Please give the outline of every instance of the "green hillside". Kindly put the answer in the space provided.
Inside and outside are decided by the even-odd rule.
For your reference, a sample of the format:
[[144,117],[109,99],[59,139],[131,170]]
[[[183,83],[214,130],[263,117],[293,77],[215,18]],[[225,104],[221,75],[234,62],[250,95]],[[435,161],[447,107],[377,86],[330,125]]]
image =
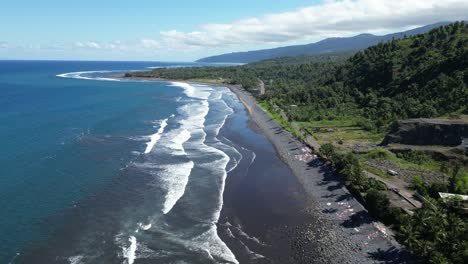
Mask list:
[[[463,21],[433,29],[428,33],[376,45],[358,53],[347,59],[343,56],[304,63],[304,58],[285,58],[270,60],[234,67],[212,67],[165,69],[156,69],[150,72],[133,73],[128,76],[140,76],[187,80],[192,79],[216,79],[233,84],[242,84],[247,90],[256,88],[260,80],[264,81],[267,91],[266,100],[283,108],[289,116],[298,121],[340,120],[358,116],[369,120],[368,124],[373,127],[385,127],[396,119],[420,117],[431,117],[448,115],[456,113],[468,113],[468,27]],[[291,105],[298,106],[291,109]]]

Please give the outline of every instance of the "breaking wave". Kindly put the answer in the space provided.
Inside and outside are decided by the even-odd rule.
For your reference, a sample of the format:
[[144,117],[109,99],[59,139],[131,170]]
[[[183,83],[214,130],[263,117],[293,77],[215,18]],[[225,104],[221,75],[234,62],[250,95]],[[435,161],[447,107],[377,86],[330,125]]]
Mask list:
[[[155,145],[159,140],[164,131],[165,127],[169,124],[167,123],[169,119],[169,118],[165,119],[160,122],[160,127],[156,133],[150,136],[150,140],[147,144],[147,145],[146,149],[144,153],[146,154],[150,153],[153,148]],[[171,117],[173,117],[172,115]]]
[[79,79],[88,80],[109,81],[121,81],[120,79],[116,78],[104,77],[92,76],[92,74],[107,73],[111,73],[114,71],[83,71],[79,72],[74,72],[59,74],[55,76],[63,78]]

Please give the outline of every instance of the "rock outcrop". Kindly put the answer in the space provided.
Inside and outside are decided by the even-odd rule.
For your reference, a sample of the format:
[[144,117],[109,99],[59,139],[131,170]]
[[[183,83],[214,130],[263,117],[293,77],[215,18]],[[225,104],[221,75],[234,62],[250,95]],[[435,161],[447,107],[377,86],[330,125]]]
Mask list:
[[457,146],[461,145],[464,139],[468,138],[468,120],[464,119],[412,119],[396,121],[392,126],[390,131],[386,136],[381,145],[387,145],[392,143],[410,145],[424,145]]

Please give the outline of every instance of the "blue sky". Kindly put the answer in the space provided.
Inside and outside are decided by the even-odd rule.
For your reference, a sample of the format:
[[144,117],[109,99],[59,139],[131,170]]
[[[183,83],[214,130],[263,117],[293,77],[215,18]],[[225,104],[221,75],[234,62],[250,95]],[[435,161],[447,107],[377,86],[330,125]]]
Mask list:
[[157,1],[144,0],[128,1],[103,1],[95,0],[67,1],[47,0],[39,1],[12,0],[2,3],[0,14],[0,59],[63,59],[104,60],[144,60],[189,61],[205,56],[228,52],[312,42],[331,36],[348,36],[365,32],[381,34],[402,30],[439,21],[466,19],[464,11],[468,10],[468,1],[456,0],[437,1],[433,0],[415,0],[411,1],[395,0],[325,0],[248,0],[226,1],[203,0],[191,1],[187,0]]

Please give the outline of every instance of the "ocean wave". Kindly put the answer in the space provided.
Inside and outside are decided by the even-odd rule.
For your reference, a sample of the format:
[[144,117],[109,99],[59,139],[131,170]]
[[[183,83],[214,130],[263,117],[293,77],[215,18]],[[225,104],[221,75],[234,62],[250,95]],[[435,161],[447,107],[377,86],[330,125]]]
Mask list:
[[227,172],[228,173],[234,170],[243,159],[244,158],[243,156],[238,150],[233,142],[225,137],[222,137],[223,141],[227,141],[229,144],[230,145],[224,144],[220,147],[227,146],[228,146],[225,152],[231,152],[230,155],[231,156],[233,157],[233,165],[230,166],[232,167],[226,168]]
[[174,131],[172,134],[174,134],[166,145],[166,147],[171,149],[172,150],[172,154],[177,155],[185,155],[186,153],[183,144],[188,141],[191,137],[191,135],[190,131],[185,128],[182,127]]
[[117,78],[101,77],[97,77],[83,76],[87,74],[100,73],[110,73],[114,71],[82,71],[80,72],[72,72],[60,74],[56,75],[56,77],[66,78],[77,79],[89,80],[108,81],[121,81],[121,80]]
[[217,231],[217,225],[212,225],[207,231],[203,233],[198,236],[193,238],[189,241],[186,240],[182,242],[187,246],[199,251],[199,252],[204,251],[208,253],[212,258],[220,259],[228,263],[233,263],[237,264],[238,262],[235,256],[232,252],[223,241],[219,237]]
[[[201,167],[207,168],[215,171],[220,177],[220,183],[218,197],[218,204],[216,209],[213,213],[211,219],[212,224],[218,222],[223,205],[223,196],[225,187],[225,183],[227,175],[227,165],[230,161],[230,157],[223,151],[217,148],[208,146],[202,150],[206,153],[213,153],[221,156],[221,158],[217,160],[204,164],[200,164],[200,168]],[[222,144],[224,143],[219,143]]]
[[[180,82],[171,82],[171,86],[180,87],[184,89],[184,92],[188,97],[198,99],[207,100],[209,97],[211,93],[210,93],[213,89],[207,86],[205,87],[195,87],[195,86],[188,83]],[[195,89],[198,88],[200,89]]]
[[193,235],[195,236],[187,235],[181,235],[165,230],[163,225],[157,225],[154,227],[156,232],[160,235],[161,239],[168,241],[172,244],[176,244],[188,249],[192,252],[195,252],[204,256],[210,259],[210,262],[238,264],[239,263],[235,256],[229,248],[219,236],[218,236],[216,224],[212,224],[205,227],[205,230]]
[[146,225],[142,223],[139,223],[138,226],[138,228],[136,232],[140,231],[138,230],[142,230],[146,231],[149,230],[152,226],[151,222],[150,224],[146,224]]
[[[169,119],[168,117],[167,119],[161,120],[160,123],[160,127],[156,133],[150,136],[150,140],[147,144],[147,145],[146,149],[144,153],[146,154],[150,153],[153,148],[155,145],[159,140],[164,131],[165,127],[169,124],[167,123]],[[172,115],[171,117],[173,117]]]
[[68,258],[69,263],[72,264],[78,264],[83,263],[82,260],[83,260],[83,256],[79,255],[77,256],[73,256]]
[[192,170],[194,166],[194,161],[189,161],[189,162],[177,164],[170,165],[166,165],[159,167],[166,172],[166,177],[163,177],[163,184],[167,192],[165,196],[165,200],[163,206],[163,213],[165,214],[169,213],[180,198],[184,195],[187,184]]
[[136,258],[137,242],[137,240],[135,236],[130,236],[128,240],[130,243],[130,245],[129,246],[125,248],[124,246],[122,249],[123,257],[127,260],[127,264],[133,264]]
[[[200,101],[187,104],[179,108],[179,112],[185,117],[179,121],[180,127],[168,136],[170,139],[166,142],[165,147],[171,149],[171,155],[177,155],[186,154],[183,145],[186,142],[195,134],[199,133],[204,134],[203,129],[206,116],[209,110],[209,103],[205,100]],[[165,214],[169,213],[180,198],[184,195],[185,191],[191,171],[195,165],[193,161],[177,164],[164,165],[160,167],[166,172],[162,178],[164,184],[163,185],[167,191],[163,205],[163,213]],[[203,144],[204,140],[204,136],[199,143]],[[174,152],[175,150],[179,152]]]
[[[217,138],[228,117],[233,111],[223,99],[224,90],[215,90],[208,87],[173,82],[173,86],[178,86],[183,88],[186,95],[190,98],[182,103],[175,118],[177,125],[169,131],[159,129],[160,135],[157,141],[157,151],[153,149],[154,155],[141,157],[145,162],[134,164],[156,178],[152,183],[161,191],[161,204],[158,204],[157,211],[146,217],[145,224],[141,223],[141,218],[127,230],[127,235],[122,237],[124,255],[128,262],[142,257],[141,253],[147,234],[158,234],[158,243],[165,244],[179,244],[185,250],[196,253],[206,258],[208,262],[238,263],[237,258],[217,234],[217,225],[223,205],[223,197],[227,173],[236,167],[242,156],[230,141],[221,141]],[[206,195],[198,185],[195,189],[190,189],[189,180],[194,170],[207,172],[200,175],[209,182],[208,188],[214,191],[208,206],[199,210],[191,205],[203,201],[195,198],[205,199]],[[192,228],[181,230],[175,229],[174,223],[166,221],[175,217],[186,217],[199,222]],[[181,215],[178,211],[168,218],[169,214],[186,193],[193,199],[186,199],[178,206],[194,210],[186,210]],[[166,257],[158,255],[159,249],[152,257],[157,259]],[[171,254],[177,254],[177,250],[173,249]],[[163,159],[154,159],[160,154]],[[147,227],[150,232],[143,232]],[[135,244],[132,248],[134,236]],[[210,120],[207,119],[210,112]]]
[[179,113],[180,113],[186,118],[179,121],[182,127],[192,132],[196,130],[200,130],[204,128],[205,119],[209,111],[209,105],[208,101],[204,100],[203,101],[195,102],[184,105],[178,109]]

